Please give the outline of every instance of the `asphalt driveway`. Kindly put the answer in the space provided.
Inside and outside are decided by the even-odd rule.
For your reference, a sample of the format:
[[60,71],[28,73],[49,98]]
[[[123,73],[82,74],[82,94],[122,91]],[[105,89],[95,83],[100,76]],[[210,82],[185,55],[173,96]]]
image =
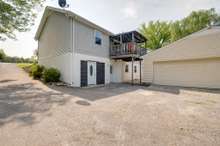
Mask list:
[[86,89],[49,86],[44,86],[41,82],[32,80],[27,74],[13,64],[0,64],[0,146],[7,146],[67,146],[71,145],[76,146],[97,146],[101,145],[114,146],[120,146],[173,145],[190,145],[194,146],[211,145],[220,145],[220,91],[216,90],[208,90],[158,86],[144,87],[121,84],[113,84],[103,87]]

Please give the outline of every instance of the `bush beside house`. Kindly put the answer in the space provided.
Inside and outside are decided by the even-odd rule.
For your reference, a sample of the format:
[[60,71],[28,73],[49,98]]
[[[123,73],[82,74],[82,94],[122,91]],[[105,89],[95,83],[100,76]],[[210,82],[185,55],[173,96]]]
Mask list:
[[44,66],[36,64],[31,64],[21,63],[16,65],[26,71],[26,72],[30,74],[29,75],[35,79],[43,80],[46,83],[53,82],[57,82],[61,81],[59,80],[61,75],[59,70],[55,68],[45,68]]
[[44,68],[43,66],[37,64],[33,64],[31,67],[31,70],[29,74],[31,75],[29,76],[31,76],[35,79],[41,79],[41,78],[43,74]]
[[43,78],[43,81],[47,83],[48,82],[58,82],[60,77],[60,73],[59,70],[58,70],[54,68],[48,68],[50,69],[46,69],[44,70],[42,78]]

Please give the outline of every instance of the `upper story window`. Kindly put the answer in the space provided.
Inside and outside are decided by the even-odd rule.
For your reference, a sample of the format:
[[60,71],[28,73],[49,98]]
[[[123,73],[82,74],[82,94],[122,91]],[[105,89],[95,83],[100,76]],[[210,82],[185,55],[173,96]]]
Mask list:
[[125,72],[129,72],[129,68],[127,64],[125,67]]
[[95,31],[95,44],[100,45],[102,45],[102,36],[101,32],[97,31]]

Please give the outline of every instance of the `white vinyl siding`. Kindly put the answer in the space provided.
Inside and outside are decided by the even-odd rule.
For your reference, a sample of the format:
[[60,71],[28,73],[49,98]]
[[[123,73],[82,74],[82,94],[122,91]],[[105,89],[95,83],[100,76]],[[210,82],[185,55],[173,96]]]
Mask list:
[[47,22],[46,22],[43,30],[42,30],[38,44],[39,57],[38,62],[39,60],[39,64],[43,65],[46,67],[53,67],[58,69],[61,73],[61,80],[67,83],[71,84],[71,60],[72,54],[71,39],[71,19],[70,19],[63,14],[62,14],[54,12],[47,18]]
[[[214,28],[207,29],[196,33],[186,37],[169,45],[157,50],[150,53],[144,56],[143,67],[143,82],[167,85],[188,86],[198,87],[215,88],[220,88],[219,84],[216,83],[216,81],[219,81],[219,77],[216,73],[220,67],[219,63],[220,53],[220,27],[212,27]],[[182,75],[184,80],[183,82],[179,76],[181,75],[180,70],[185,70],[186,73]],[[204,64],[204,69],[210,69],[206,72],[200,67],[199,69],[198,66],[203,66],[203,62]],[[217,68],[212,67],[216,62],[218,66]],[[202,76],[201,79],[198,79],[198,76]],[[194,64],[196,59],[198,64]],[[202,60],[206,60],[205,62],[201,61]],[[198,61],[200,59],[200,64]],[[200,80],[200,82],[195,80]],[[185,68],[189,68],[188,70]],[[189,79],[190,81],[186,81]],[[206,61],[211,60],[213,61]],[[185,77],[190,76],[187,78]]]
[[70,38],[71,34],[70,27],[71,21],[72,20],[67,17],[65,17],[65,15],[57,13],[54,13],[50,16],[49,16],[42,32],[41,36],[39,40],[39,58],[45,58],[57,56],[72,52],[71,45],[70,47],[71,42]]
[[77,53],[94,56],[100,57],[109,58],[109,35],[104,35],[106,34],[101,33],[101,45],[97,45],[95,42],[95,29],[89,27],[85,25],[78,22],[76,22],[76,30],[75,34],[76,38],[76,47],[75,49],[76,53]]

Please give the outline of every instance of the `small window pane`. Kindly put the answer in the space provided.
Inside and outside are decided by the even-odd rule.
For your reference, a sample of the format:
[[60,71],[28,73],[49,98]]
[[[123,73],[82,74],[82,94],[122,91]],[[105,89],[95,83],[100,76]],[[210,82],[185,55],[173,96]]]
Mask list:
[[137,70],[137,66],[134,66],[134,71],[136,74]]
[[91,64],[90,69],[90,76],[93,76],[93,66]]
[[129,72],[129,69],[127,64],[125,67],[125,72]]
[[111,64],[110,69],[110,74],[114,73],[113,72],[113,68]]
[[101,32],[96,31],[95,34],[95,43],[99,45],[103,44],[102,43],[102,36]]

